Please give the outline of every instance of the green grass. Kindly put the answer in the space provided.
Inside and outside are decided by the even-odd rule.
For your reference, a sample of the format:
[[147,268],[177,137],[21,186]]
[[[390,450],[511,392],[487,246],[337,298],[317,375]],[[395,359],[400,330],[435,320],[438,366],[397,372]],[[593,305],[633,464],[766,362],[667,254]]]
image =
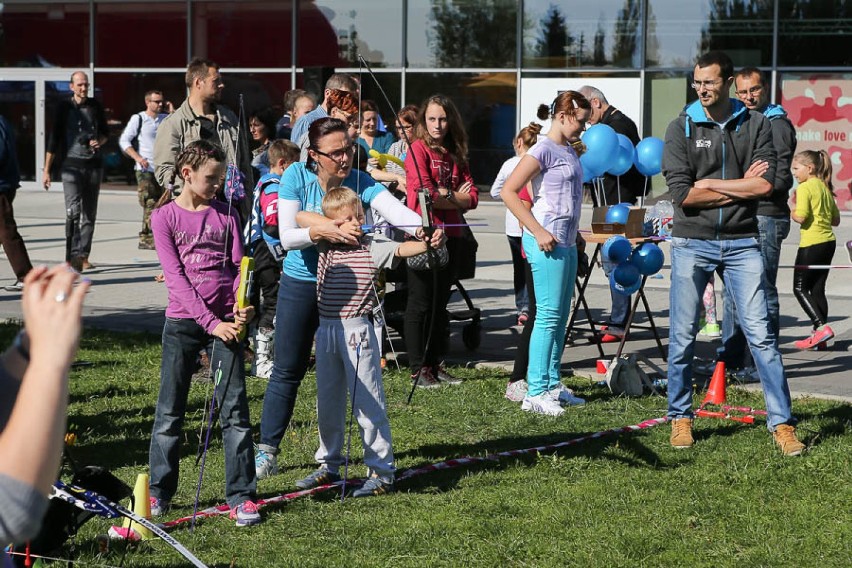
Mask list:
[[[396,494],[341,503],[337,495],[324,494],[264,510],[264,524],[240,530],[225,518],[203,520],[192,533],[185,527],[171,533],[210,566],[450,566],[848,566],[852,557],[852,433],[852,407],[838,402],[796,400],[793,411],[801,420],[799,432],[810,448],[803,458],[781,457],[762,424],[751,426],[716,420],[699,420],[696,427],[697,445],[691,450],[673,450],[668,444],[669,426],[594,440],[550,454],[530,455],[423,475],[401,483]],[[386,374],[386,391],[399,470],[461,456],[476,456],[558,442],[593,432],[665,415],[665,400],[612,398],[606,390],[580,377],[565,381],[589,401],[585,407],[569,409],[561,419],[529,415],[502,397],[506,378],[498,372],[457,369],[467,381],[459,387],[416,392],[412,406],[405,405],[409,382],[405,373]],[[147,452],[158,385],[160,344],[157,336],[86,331],[79,357],[95,364],[72,372],[70,422],[79,439],[72,451],[77,463],[103,465],[132,486],[137,474],[147,470]],[[294,421],[283,442],[283,473],[258,483],[261,497],[293,491],[293,482],[313,470],[317,438],[312,374],[303,382]],[[180,487],[173,516],[190,514],[198,475],[194,460],[206,385],[192,386]],[[86,523],[76,541],[80,559],[89,564],[119,565],[125,545],[117,543],[106,556],[98,556],[94,537],[107,531],[111,521],[95,519]],[[124,566],[183,566],[182,558],[160,541],[148,541],[127,551]],[[224,465],[220,439],[211,443],[201,498],[203,507],[222,502]],[[248,379],[253,424],[258,424],[265,381]],[[729,402],[762,408],[763,398],[729,388]],[[358,438],[353,443],[354,475],[365,475]],[[0,327],[0,340],[11,341],[14,326]]]

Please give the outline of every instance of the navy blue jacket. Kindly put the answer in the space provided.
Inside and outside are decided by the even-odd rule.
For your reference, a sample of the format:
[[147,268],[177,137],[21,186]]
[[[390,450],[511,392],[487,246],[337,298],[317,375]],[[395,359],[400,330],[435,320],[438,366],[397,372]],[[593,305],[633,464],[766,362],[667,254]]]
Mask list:
[[20,178],[19,169],[16,152],[16,144],[14,131],[11,125],[4,116],[0,116],[0,193],[14,193],[20,186]]

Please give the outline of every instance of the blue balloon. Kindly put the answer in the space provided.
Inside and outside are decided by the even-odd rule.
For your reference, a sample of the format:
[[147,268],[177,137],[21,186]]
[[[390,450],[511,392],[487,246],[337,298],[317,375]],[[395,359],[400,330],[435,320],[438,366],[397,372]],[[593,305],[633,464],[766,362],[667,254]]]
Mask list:
[[605,219],[606,223],[611,223],[626,224],[629,215],[630,207],[629,205],[622,204],[618,204],[609,207],[607,211]]
[[589,158],[590,154],[587,152],[580,157],[580,161],[583,169],[583,183],[590,183],[593,179],[601,176],[604,172],[604,170],[599,168],[598,164]]
[[617,268],[610,273],[609,280],[611,289],[617,293],[625,296],[629,296],[637,291],[641,286],[642,279],[638,278],[631,286],[625,286],[618,283],[615,278]]
[[639,172],[646,176],[652,176],[660,173],[664,144],[661,139],[654,137],[647,137],[639,142],[636,147],[636,155],[635,164]]
[[660,247],[653,243],[643,243],[634,250],[630,258],[630,263],[638,269],[639,273],[646,276],[656,274],[662,267],[664,263],[664,254]]
[[607,171],[614,176],[620,176],[625,174],[634,165],[636,150],[631,141],[628,137],[622,134],[617,134],[619,146],[615,157]]
[[637,267],[629,262],[626,262],[616,266],[613,272],[615,281],[619,284],[625,287],[633,286],[637,280],[641,279],[641,275]]
[[602,250],[602,255],[615,264],[620,264],[629,259],[632,248],[629,240],[625,237],[621,235],[616,235],[605,240]]
[[610,164],[617,154],[619,146],[617,134],[610,126],[598,123],[588,128],[582,136],[582,141],[585,145],[587,150],[584,156],[588,165],[601,174],[607,171]]

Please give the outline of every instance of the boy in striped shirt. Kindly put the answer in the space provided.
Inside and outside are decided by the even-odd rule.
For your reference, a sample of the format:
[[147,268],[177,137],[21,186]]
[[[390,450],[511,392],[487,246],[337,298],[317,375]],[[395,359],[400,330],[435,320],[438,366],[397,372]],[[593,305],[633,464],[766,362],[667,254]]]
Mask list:
[[[316,337],[317,410],[320,444],[315,456],[320,466],[318,470],[295,484],[299,489],[307,489],[340,480],[345,433],[347,390],[354,400],[353,411],[358,422],[364,451],[364,461],[371,473],[364,485],[353,492],[352,497],[364,497],[393,491],[395,470],[389,422],[386,409],[380,362],[381,351],[370,318],[377,301],[376,278],[381,269],[393,267],[400,258],[417,255],[426,251],[426,245],[423,241],[395,242],[365,233],[356,246],[341,244],[330,245],[324,240],[318,246],[317,291],[320,322]],[[338,187],[328,190],[322,201],[323,215],[329,219],[364,224],[364,214],[361,200],[355,192],[347,188]],[[301,211],[296,220],[303,224],[307,217],[315,214]]]

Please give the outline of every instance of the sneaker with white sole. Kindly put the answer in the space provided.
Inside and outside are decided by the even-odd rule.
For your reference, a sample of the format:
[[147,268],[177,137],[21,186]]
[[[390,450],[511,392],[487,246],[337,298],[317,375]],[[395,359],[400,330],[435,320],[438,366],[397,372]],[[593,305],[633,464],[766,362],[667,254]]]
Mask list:
[[435,376],[440,382],[450,385],[457,385],[463,383],[462,379],[459,378],[449,373],[442,362],[436,369]]
[[721,329],[719,323],[707,323],[703,326],[702,326],[698,333],[703,336],[713,338],[717,338],[721,337]]
[[393,479],[387,479],[376,476],[372,476],[360,487],[356,489],[352,492],[351,496],[355,498],[374,496],[391,493],[395,490]]
[[521,405],[522,410],[539,414],[551,416],[561,416],[565,412],[561,405],[546,392],[536,396],[525,395]]
[[562,406],[568,406],[583,405],[585,404],[585,400],[574,395],[573,391],[560,382],[557,386],[545,393]]
[[255,458],[256,477],[258,481],[277,474],[279,470],[277,463],[277,455],[269,451],[263,449],[257,448]]
[[528,389],[528,384],[526,380],[520,380],[508,383],[505,393],[505,398],[513,402],[522,402],[527,393]]
[[258,524],[261,522],[261,517],[257,506],[252,500],[246,500],[237,506],[231,509],[229,518],[236,521],[236,526],[239,527],[250,526]]
[[755,366],[748,366],[743,368],[734,370],[728,374],[732,381],[742,384],[760,383],[760,378]]
[[320,468],[303,479],[296,482],[295,485],[298,489],[305,490],[340,481],[341,477],[338,472],[333,472],[325,468]]
[[171,504],[169,500],[161,499],[151,496],[149,498],[151,517],[153,518],[160,517],[168,513],[171,508]]
[[13,284],[5,286],[5,290],[9,292],[22,292],[24,287],[23,281],[17,279]]

